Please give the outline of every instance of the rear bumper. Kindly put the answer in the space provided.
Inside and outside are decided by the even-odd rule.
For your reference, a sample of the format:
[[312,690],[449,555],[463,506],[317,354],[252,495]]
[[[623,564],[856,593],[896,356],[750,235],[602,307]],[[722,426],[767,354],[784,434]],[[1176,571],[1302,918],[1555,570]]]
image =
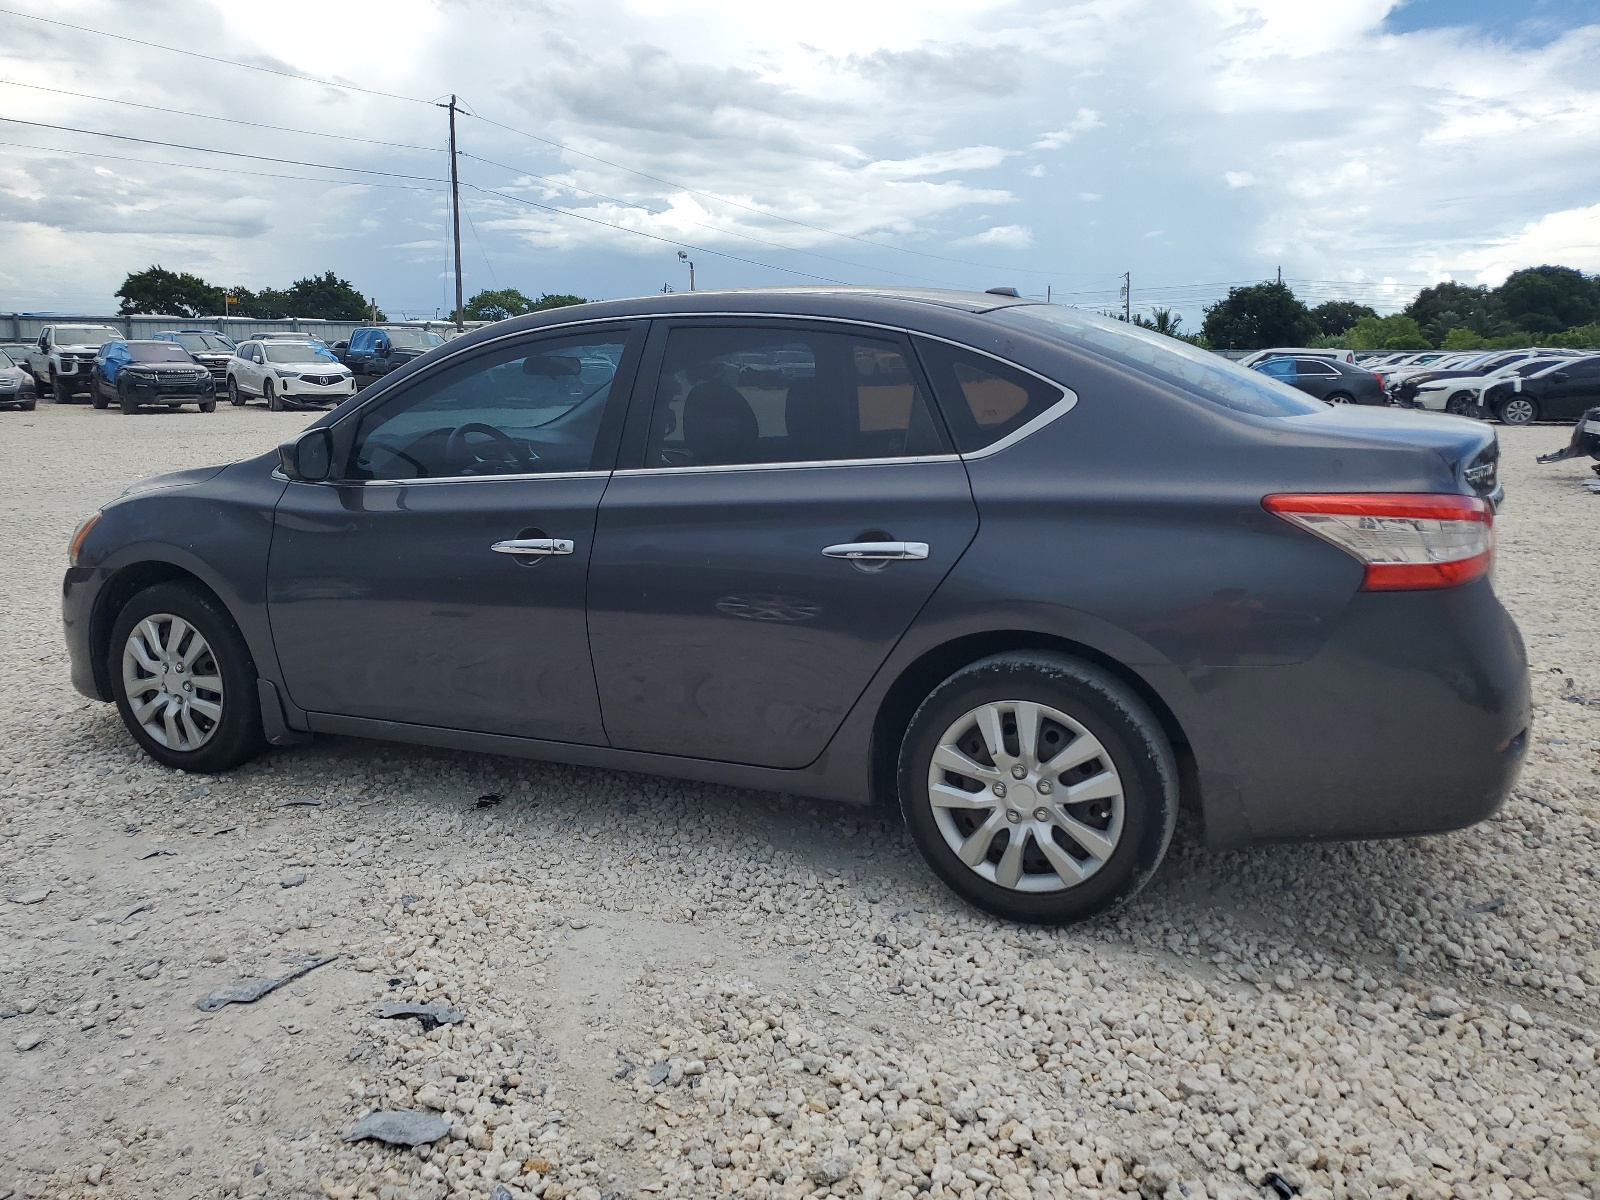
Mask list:
[[1301,663],[1281,666],[1196,668],[1188,672],[1202,711],[1196,722],[1204,731],[1194,745],[1200,768],[1226,790],[1239,819],[1211,833],[1212,844],[1401,837],[1460,829],[1491,816],[1509,794],[1523,762],[1531,718],[1527,665],[1521,637],[1485,579],[1437,592],[1358,593],[1319,653]]

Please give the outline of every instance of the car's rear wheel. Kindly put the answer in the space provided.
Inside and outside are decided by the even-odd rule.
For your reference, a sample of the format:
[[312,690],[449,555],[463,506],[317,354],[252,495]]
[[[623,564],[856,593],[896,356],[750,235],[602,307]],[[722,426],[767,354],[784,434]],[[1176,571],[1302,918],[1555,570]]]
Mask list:
[[914,839],[935,873],[968,902],[1003,919],[1065,924],[1128,900],[1148,881],[1165,853],[1177,818],[1177,773],[1171,749],[1150,709],[1119,680],[1080,660],[1043,653],[1010,653],[983,659],[955,673],[932,692],[915,713],[902,743],[898,772],[901,807]]
[[1469,414],[1473,406],[1471,394],[1463,391],[1452,395],[1446,403],[1445,410],[1448,414],[1465,416]]
[[1500,418],[1505,424],[1515,426],[1525,426],[1538,419],[1539,411],[1536,401],[1526,396],[1516,395],[1502,403],[1500,410]]
[[230,376],[227,381],[227,393],[230,404],[234,406],[243,406],[246,401],[239,389],[236,380]]
[[166,582],[140,592],[122,610],[113,626],[108,667],[119,712],[133,737],[150,756],[170,767],[206,773],[228,770],[256,755],[264,746],[254,664],[247,647],[229,615],[213,597],[193,585]]
[[1338,404],[1354,404],[1356,402],[1353,396],[1347,393],[1341,392],[1335,392],[1326,397],[1327,403]]
[[269,379],[264,382],[264,396],[268,409],[274,412],[283,411],[281,401],[276,392],[272,381]]

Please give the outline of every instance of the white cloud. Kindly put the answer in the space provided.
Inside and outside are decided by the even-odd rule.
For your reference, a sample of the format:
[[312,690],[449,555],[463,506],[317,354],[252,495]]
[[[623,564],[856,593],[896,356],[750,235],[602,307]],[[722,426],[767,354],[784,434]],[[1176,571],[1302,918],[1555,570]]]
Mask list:
[[1077,197],[1080,201],[1089,202],[1093,202],[1101,200],[1103,195],[1093,192],[1078,192]]
[[1061,129],[1044,134],[1032,144],[1031,148],[1038,150],[1051,150],[1063,148],[1081,134],[1104,125],[1098,113],[1091,108],[1079,108],[1074,119]]
[[1249,172],[1228,171],[1224,173],[1224,179],[1230,189],[1238,189],[1253,186],[1256,182],[1255,176]]
[[1526,225],[1516,233],[1476,252],[1474,265],[1477,282],[1498,285],[1512,272],[1522,267],[1547,264],[1570,266],[1588,272],[1600,272],[1600,202],[1593,205],[1551,213]]
[[978,234],[959,240],[957,244],[1006,247],[1011,248],[1026,248],[1032,244],[1033,238],[1032,231],[1023,225],[1011,224],[992,227]]

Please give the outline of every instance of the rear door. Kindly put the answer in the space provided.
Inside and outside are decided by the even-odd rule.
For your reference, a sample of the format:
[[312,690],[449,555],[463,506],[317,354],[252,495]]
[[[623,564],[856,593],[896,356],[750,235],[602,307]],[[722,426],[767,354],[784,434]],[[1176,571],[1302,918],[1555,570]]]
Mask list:
[[589,584],[590,641],[607,735],[618,748],[783,768],[804,767],[821,753],[864,687],[976,533],[977,515],[964,467],[952,451],[906,339],[898,333],[847,324],[767,318],[657,321],[630,413],[631,466],[616,472],[601,503]]
[[1342,378],[1337,368],[1328,362],[1317,358],[1304,357],[1295,359],[1295,385],[1301,390],[1320,399],[1325,399],[1335,392],[1349,390],[1342,386]]

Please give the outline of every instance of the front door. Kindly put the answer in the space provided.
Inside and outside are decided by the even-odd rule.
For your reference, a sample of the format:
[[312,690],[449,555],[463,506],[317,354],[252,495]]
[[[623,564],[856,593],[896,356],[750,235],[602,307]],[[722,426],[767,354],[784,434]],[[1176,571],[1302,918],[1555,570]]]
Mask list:
[[617,471],[601,504],[590,578],[590,638],[607,734],[619,748],[783,768],[800,768],[817,758],[879,666],[973,538],[978,518],[963,464],[953,454],[905,339],[880,330],[817,322],[709,319],[657,322],[635,402],[651,415],[636,422],[641,446],[630,469]]
[[[1600,404],[1600,358],[1580,360],[1559,369],[1546,387],[1544,408],[1540,415],[1545,419],[1574,420],[1590,408]],[[1563,379],[1554,376],[1563,375]]]
[[596,510],[614,461],[626,391],[642,330],[613,325],[493,343],[464,363],[448,364],[345,418],[334,440],[344,461],[340,480],[326,484],[290,483],[276,510],[268,589],[273,634],[290,698],[307,711],[560,741],[603,744],[604,738],[587,642],[584,601]]

